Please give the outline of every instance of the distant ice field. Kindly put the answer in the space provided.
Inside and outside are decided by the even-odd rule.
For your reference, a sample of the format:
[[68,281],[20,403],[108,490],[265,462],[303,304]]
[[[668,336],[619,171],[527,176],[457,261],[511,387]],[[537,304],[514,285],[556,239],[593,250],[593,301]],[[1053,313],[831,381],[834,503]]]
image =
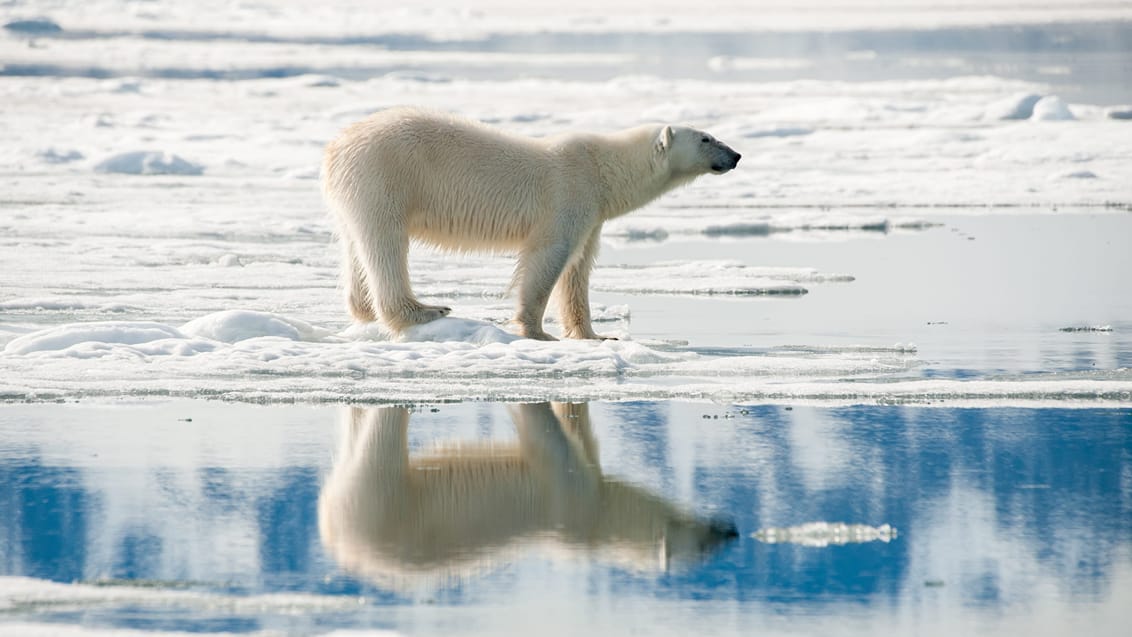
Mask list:
[[[706,18],[668,3],[606,16],[595,2],[544,12],[502,1],[470,12],[457,3],[436,2],[401,11],[360,11],[351,3],[207,4],[105,2],[10,2],[0,9],[0,180],[0,399],[9,401],[175,395],[272,402],[680,398],[724,401],[1071,402],[1079,405],[1128,400],[1132,385],[1130,260],[1116,238],[1132,236],[1132,94],[1127,6],[1118,2],[1013,4],[992,10],[973,2],[942,13],[923,3],[806,3],[792,7],[727,2]],[[418,294],[455,307],[452,317],[393,339],[378,327],[350,326],[336,286],[338,253],[317,191],[321,147],[347,124],[384,107],[408,103],[462,114],[524,135],[615,129],[653,121],[688,123],[709,130],[745,155],[739,168],[726,176],[709,176],[607,226],[593,285],[599,331],[621,340],[535,344],[508,332],[510,256],[456,256],[415,249],[410,267]]]

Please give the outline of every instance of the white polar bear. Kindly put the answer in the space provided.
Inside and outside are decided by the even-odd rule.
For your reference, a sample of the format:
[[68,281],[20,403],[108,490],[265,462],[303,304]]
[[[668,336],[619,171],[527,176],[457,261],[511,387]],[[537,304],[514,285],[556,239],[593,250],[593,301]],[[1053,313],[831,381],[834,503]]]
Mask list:
[[596,256],[602,223],[641,207],[671,189],[707,173],[723,174],[736,167],[741,155],[703,131],[677,126],[644,126],[609,134],[566,134],[542,139],[516,136],[456,117],[408,108],[381,111],[349,127],[326,148],[322,169],[322,189],[343,245],[343,276],[350,312],[361,322],[380,318],[395,332],[448,315],[450,308],[422,305],[411,291],[407,261],[410,238],[456,251],[517,251],[519,256],[513,284],[519,292],[515,320],[523,337],[554,341],[543,329],[543,316],[551,293],[556,289],[565,337],[594,339],[589,306],[589,275]]

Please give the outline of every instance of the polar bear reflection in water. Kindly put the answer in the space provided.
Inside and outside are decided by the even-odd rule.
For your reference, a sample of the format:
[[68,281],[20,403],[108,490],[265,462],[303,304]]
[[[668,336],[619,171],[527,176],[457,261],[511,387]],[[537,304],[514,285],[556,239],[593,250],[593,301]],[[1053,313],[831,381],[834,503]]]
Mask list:
[[339,454],[319,498],[319,529],[323,544],[344,569],[384,585],[397,586],[443,581],[485,571],[532,547],[588,553],[636,571],[668,570],[671,566],[699,561],[739,535],[731,521],[704,519],[681,510],[662,497],[602,474],[586,405],[541,403],[512,406],[510,410],[519,434],[517,443],[457,445],[410,457],[407,432],[410,412],[403,408],[345,408]]

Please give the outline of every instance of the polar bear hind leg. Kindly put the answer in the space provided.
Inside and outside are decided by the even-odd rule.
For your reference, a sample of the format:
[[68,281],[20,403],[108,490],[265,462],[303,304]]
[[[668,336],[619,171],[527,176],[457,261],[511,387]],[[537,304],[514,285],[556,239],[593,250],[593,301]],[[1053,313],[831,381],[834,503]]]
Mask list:
[[355,253],[352,241],[348,237],[344,236],[339,239],[343,247],[342,262],[341,283],[346,292],[346,298],[348,310],[354,319],[360,322],[371,322],[377,320],[377,315],[370,297],[370,290],[364,274],[364,270]]
[[371,320],[376,313],[391,330],[399,332],[414,325],[425,323],[447,316],[451,311],[450,307],[425,305],[418,301],[411,290],[408,267],[409,237],[401,217],[386,210],[351,210],[341,217],[348,226],[343,237],[345,255],[355,265],[343,265],[348,305],[352,315],[359,320]]

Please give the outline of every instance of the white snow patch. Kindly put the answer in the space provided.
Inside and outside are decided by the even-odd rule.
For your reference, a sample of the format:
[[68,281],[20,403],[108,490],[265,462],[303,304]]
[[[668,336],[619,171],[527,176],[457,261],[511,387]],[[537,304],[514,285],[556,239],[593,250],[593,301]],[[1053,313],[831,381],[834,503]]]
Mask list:
[[246,310],[227,310],[207,315],[190,321],[182,326],[180,331],[186,335],[214,340],[226,343],[234,343],[254,338],[267,337],[283,338],[294,341],[321,341],[332,334],[328,331],[311,325],[303,321],[270,313]]
[[94,343],[112,345],[133,345],[165,339],[182,339],[186,336],[175,328],[156,322],[91,322],[66,325],[45,329],[16,338],[6,345],[4,352],[9,355],[25,355],[37,352],[64,351],[77,345],[88,343]]
[[1031,93],[1018,93],[1011,96],[1001,99],[990,104],[985,111],[985,118],[996,120],[1022,120],[1029,119],[1032,115],[1036,104],[1042,99],[1042,95]]
[[203,165],[192,162],[172,153],[155,151],[131,151],[110,156],[104,159],[94,166],[94,171],[100,173],[126,174],[133,175],[177,175],[192,176],[201,174],[205,171]]
[[482,321],[450,317],[445,317],[431,322],[410,327],[396,340],[403,342],[462,342],[483,345],[491,343],[508,344],[520,339],[521,337],[504,331],[495,325]]
[[1075,120],[1076,118],[1067,105],[1060,97],[1051,95],[1044,97],[1034,104],[1032,114],[1030,119],[1040,121],[1064,121]]
[[243,263],[238,255],[229,253],[221,256],[217,259],[216,264],[221,267],[243,267]]
[[[0,378],[0,395],[29,397],[81,391],[82,395],[223,395],[244,400],[302,396],[307,400],[400,399],[413,397],[526,399],[572,396],[669,396],[677,377],[693,383],[690,390],[675,389],[680,396],[704,396],[727,390],[738,379],[762,378],[777,384],[789,379],[867,377],[906,372],[918,364],[913,354],[895,349],[754,352],[730,349],[708,355],[682,349],[630,341],[537,341],[517,337],[488,322],[450,317],[415,327],[394,340],[377,325],[357,326],[337,335],[287,317],[260,312],[232,310],[208,315],[187,323],[182,329],[145,322],[81,323],[46,329],[14,339],[4,351],[3,366],[9,373]],[[642,383],[634,389],[619,381],[631,380]],[[161,374],[153,374],[155,361],[161,360]]]

